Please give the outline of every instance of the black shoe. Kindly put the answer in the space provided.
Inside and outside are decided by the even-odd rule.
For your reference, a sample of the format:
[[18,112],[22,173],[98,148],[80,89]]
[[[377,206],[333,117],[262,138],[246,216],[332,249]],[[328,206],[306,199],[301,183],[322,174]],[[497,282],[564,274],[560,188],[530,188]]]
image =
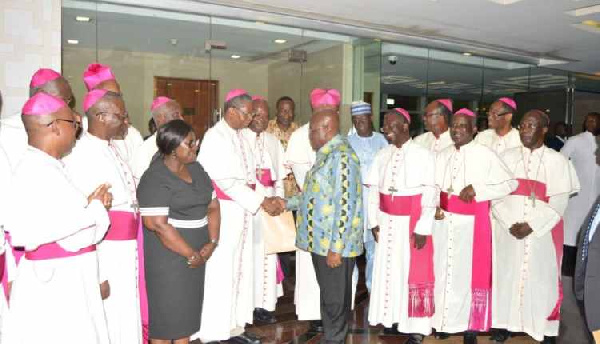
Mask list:
[[508,330],[504,329],[492,329],[491,332],[490,340],[495,342],[498,343],[503,343],[511,337],[511,333]]
[[544,336],[544,338],[541,344],[556,344],[556,337]]
[[311,332],[316,333],[314,332],[323,333],[324,331],[324,329],[323,324],[321,320],[314,320],[310,322],[309,332]]
[[418,334],[410,334],[409,337],[408,341],[404,344],[422,344],[423,338],[424,340],[424,335]]
[[437,332],[436,330],[434,337],[439,340],[444,340],[449,338],[451,336],[448,333],[444,332]]
[[465,332],[463,336],[463,343],[466,344],[477,344],[477,333],[475,332]]
[[261,342],[260,338],[248,332],[245,332],[240,335],[232,338],[231,337],[231,341],[237,344],[261,344]]
[[384,328],[383,333],[383,335],[387,335],[392,336],[402,335],[403,334],[399,332],[395,323],[393,326],[388,328],[389,327]]
[[262,308],[255,308],[253,314],[253,319],[255,323],[269,324],[273,324],[276,323],[276,319],[272,314],[272,313]]

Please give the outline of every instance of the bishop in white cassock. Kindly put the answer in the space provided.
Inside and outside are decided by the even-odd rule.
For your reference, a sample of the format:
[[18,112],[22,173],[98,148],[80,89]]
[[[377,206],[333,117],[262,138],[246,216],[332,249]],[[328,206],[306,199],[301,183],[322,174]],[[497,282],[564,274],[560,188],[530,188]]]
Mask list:
[[136,195],[136,186],[131,169],[114,145],[111,139],[123,135],[128,125],[128,117],[123,100],[119,94],[101,89],[95,89],[86,95],[83,106],[89,123],[89,130],[83,133],[72,152],[63,159],[67,168],[72,174],[74,184],[84,193],[90,193],[97,184],[108,183],[114,198],[109,213],[111,220],[111,227],[103,241],[98,246],[100,277],[102,284],[107,280],[110,287],[110,295],[104,302],[111,343],[142,343],[142,315],[140,299],[144,296],[143,284],[139,280],[139,274],[144,270],[139,268],[143,254],[138,254],[138,236],[141,232],[139,224],[140,219]]
[[435,184],[435,155],[411,140],[409,132],[410,116],[406,110],[399,108],[390,111],[385,115],[383,129],[386,137],[391,144],[376,154],[365,184],[369,185],[368,217],[369,221],[369,228],[373,228],[377,239],[372,289],[370,298],[368,320],[371,325],[383,324],[387,329],[397,323],[397,331],[411,334],[408,344],[421,343],[424,336],[431,333],[431,323],[434,312],[434,285],[433,244],[431,238],[437,201],[440,197]]
[[525,114],[520,124],[520,135],[523,146],[507,150],[502,156],[504,162],[519,182],[519,187],[512,194],[493,202],[494,228],[493,295],[492,319],[494,328],[506,329],[512,332],[524,332],[540,342],[546,337],[558,335],[560,303],[562,298],[560,278],[563,242],[563,228],[562,217],[570,196],[579,190],[579,183],[572,165],[566,158],[543,144],[549,123],[547,115],[536,109]]
[[229,92],[226,97],[224,118],[206,132],[201,145],[198,159],[212,180],[222,211],[220,242],[206,266],[205,289],[200,331],[191,338],[199,338],[204,342],[224,340],[234,337],[244,342],[253,343],[257,340],[251,334],[244,332],[244,326],[253,321],[254,299],[254,251],[253,247],[254,235],[253,217],[265,202],[265,196],[256,191],[256,167],[251,147],[242,134],[242,129],[248,126],[252,118],[252,100],[246,91],[237,89]]
[[[265,99],[254,95],[253,100],[253,109],[255,114],[248,128],[243,130],[243,136],[251,148],[256,170],[256,192],[266,197],[284,197],[284,188],[283,181],[287,174],[283,165],[283,147],[275,136],[265,131],[268,124],[268,105]],[[270,216],[263,212],[259,212],[253,217],[254,234],[254,319],[265,322],[275,322],[274,317],[269,313],[275,310],[277,298],[283,295],[283,289],[281,283],[282,274],[280,269],[277,274],[278,261],[277,254],[265,254],[265,243],[264,234],[269,229],[263,226],[264,222],[259,217]]]
[[[175,100],[161,96],[154,99],[151,106],[152,117],[156,125],[157,129],[170,121],[179,119],[183,121],[181,106]],[[147,169],[158,150],[156,142],[156,133],[155,133],[144,141],[135,152],[131,165],[136,182],[139,182],[143,174]]]
[[509,149],[522,146],[518,130],[512,127],[512,120],[513,114],[517,109],[516,102],[510,98],[504,97],[495,101],[490,107],[488,113],[488,124],[490,128],[477,134],[474,141],[485,146],[500,154]]
[[414,142],[435,153],[436,154],[453,144],[448,127],[449,119],[452,113],[452,101],[449,99],[438,99],[428,104],[425,109],[424,118],[425,127],[428,131],[414,138]]
[[11,232],[13,243],[25,248],[25,254],[18,267],[18,278],[13,282],[9,316],[3,324],[1,343],[109,343],[108,335],[99,287],[96,245],[104,236],[109,226],[109,218],[105,207],[110,204],[111,198],[107,185],[98,184],[87,194],[82,193],[73,183],[70,175],[60,160],[74,145],[78,123],[74,114],[62,100],[41,92],[28,100],[23,109],[23,120],[28,133],[29,145],[15,171],[14,177],[8,192],[11,196],[10,202],[6,202],[4,225]]
[[492,238],[489,201],[502,198],[516,189],[517,182],[501,159],[490,149],[471,140],[475,132],[475,115],[469,109],[459,109],[452,118],[451,135],[455,145],[449,147],[436,156],[436,184],[441,191],[439,208],[433,235],[435,259],[435,312],[433,326],[437,331],[451,333],[469,331],[465,336],[465,343],[474,343],[476,339],[473,332],[489,330],[491,323],[491,282]]

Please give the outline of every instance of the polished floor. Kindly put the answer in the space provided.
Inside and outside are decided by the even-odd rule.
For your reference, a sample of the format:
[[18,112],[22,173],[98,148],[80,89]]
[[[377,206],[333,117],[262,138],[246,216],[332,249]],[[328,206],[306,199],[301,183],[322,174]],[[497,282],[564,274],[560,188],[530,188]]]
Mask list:
[[[294,280],[292,272],[290,277],[286,277],[284,281],[284,296],[278,300],[276,312],[277,323],[270,325],[256,325],[248,326],[246,330],[260,336],[263,344],[301,343],[316,344],[320,342],[321,334],[309,332],[309,323],[305,321],[297,321],[295,313],[295,307],[293,302]],[[352,344],[389,344],[394,343],[403,344],[408,340],[407,336],[382,336],[382,328],[369,326],[367,321],[368,307],[368,294],[364,283],[361,278],[357,290],[356,305],[350,323],[350,332],[345,343]],[[440,344],[457,344],[462,343],[462,336],[454,336],[445,340],[437,340],[431,336],[425,339],[424,343],[429,344],[433,343]],[[538,342],[525,335],[517,335],[504,343],[511,344],[523,344],[536,343]],[[488,340],[489,335],[481,335],[478,339],[478,344],[496,343]],[[359,260],[359,268],[361,272],[365,263]],[[193,344],[200,344],[196,340]]]

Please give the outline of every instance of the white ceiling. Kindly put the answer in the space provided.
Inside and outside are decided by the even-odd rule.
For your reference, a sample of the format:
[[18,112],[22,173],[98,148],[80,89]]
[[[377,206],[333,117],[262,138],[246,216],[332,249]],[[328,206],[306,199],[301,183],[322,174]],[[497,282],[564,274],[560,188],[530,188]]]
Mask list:
[[584,20],[600,20],[600,13],[577,17],[565,13],[575,9],[600,3],[596,0],[522,0],[506,6],[489,0],[329,0],[211,0],[196,2],[219,4],[280,14],[285,14],[322,21],[324,29],[333,22],[361,28],[380,30],[379,34],[373,31],[373,37],[409,43],[430,44],[460,51],[470,45],[473,52],[485,55],[495,50],[518,55],[572,61],[555,67],[567,70],[591,73],[600,73],[600,29],[583,30],[576,26]]

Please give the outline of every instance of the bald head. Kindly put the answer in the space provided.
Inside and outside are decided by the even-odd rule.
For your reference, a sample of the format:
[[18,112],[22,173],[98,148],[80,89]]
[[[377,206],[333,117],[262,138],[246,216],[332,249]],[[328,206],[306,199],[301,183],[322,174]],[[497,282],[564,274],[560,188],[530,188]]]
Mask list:
[[49,81],[39,86],[30,88],[30,97],[40,92],[44,92],[55,97],[62,99],[68,106],[73,107],[74,105],[74,98],[72,90],[69,83],[62,77]]
[[312,148],[316,151],[322,147],[334,137],[339,134],[340,121],[337,109],[329,108],[320,108],[315,110],[311,118],[309,126],[309,137]]

